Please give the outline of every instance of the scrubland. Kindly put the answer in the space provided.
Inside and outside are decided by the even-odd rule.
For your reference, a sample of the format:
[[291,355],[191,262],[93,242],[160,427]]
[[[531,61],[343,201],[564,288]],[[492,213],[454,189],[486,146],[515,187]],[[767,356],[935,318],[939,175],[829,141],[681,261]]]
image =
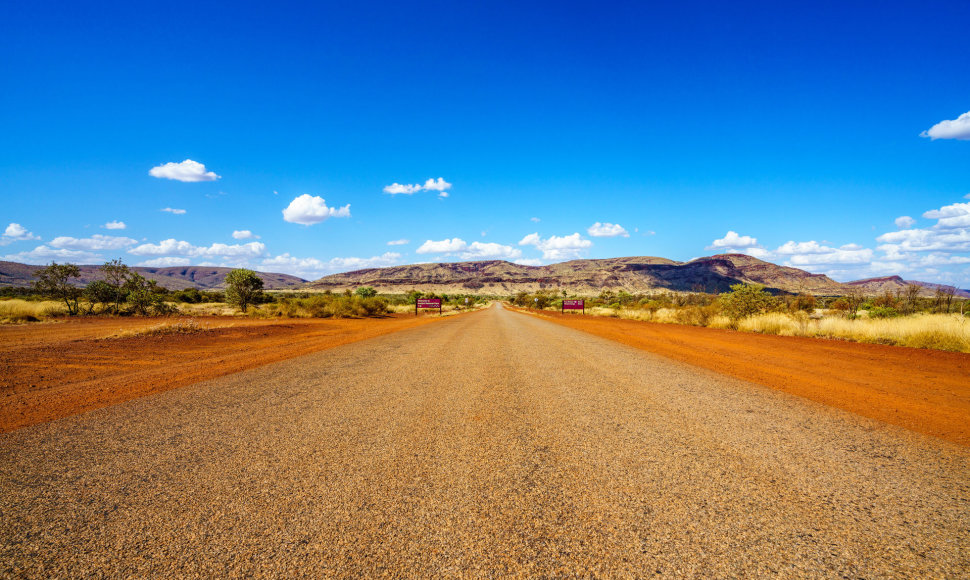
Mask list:
[[[676,295],[668,293],[641,297],[608,293],[587,300],[586,315],[636,320],[666,324],[679,324],[783,336],[822,338],[970,353],[970,317],[960,312],[967,312],[966,303],[944,301],[940,298],[912,297],[908,300],[897,296],[816,298],[811,296],[772,296],[759,287],[739,285],[732,292],[715,295],[699,293]],[[510,303],[522,306],[538,305],[540,310],[559,310],[562,299],[539,295],[520,295],[510,299]]]

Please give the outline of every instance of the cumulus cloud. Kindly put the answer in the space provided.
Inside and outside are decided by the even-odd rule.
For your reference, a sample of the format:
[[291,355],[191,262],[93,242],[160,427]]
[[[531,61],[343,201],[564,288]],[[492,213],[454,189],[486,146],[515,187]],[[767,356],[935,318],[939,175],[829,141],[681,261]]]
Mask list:
[[368,258],[348,257],[340,257],[325,261],[314,258],[299,258],[286,253],[262,260],[261,265],[263,269],[281,272],[307,278],[315,278],[327,274],[371,268],[392,266],[400,263],[401,254],[393,252],[387,252],[381,255]]
[[389,241],[388,240],[387,245],[392,246],[405,245],[411,242],[407,239],[397,239],[399,240],[395,240]]
[[237,230],[232,232],[232,237],[237,240],[254,239],[258,239],[261,237],[248,230]]
[[222,177],[211,171],[206,171],[204,164],[188,159],[187,159],[179,163],[170,162],[153,168],[148,173],[154,177],[175,180],[183,182],[196,182],[215,181]]
[[894,220],[896,227],[902,229],[906,229],[912,227],[916,222],[912,217],[908,216],[900,216]]
[[383,192],[393,195],[400,194],[411,195],[420,191],[439,191],[439,198],[448,198],[447,190],[451,188],[452,184],[440,177],[436,179],[427,179],[423,185],[419,184],[404,184],[394,183],[383,188]]
[[586,230],[591,237],[616,237],[620,236],[625,237],[629,237],[629,233],[619,224],[605,223],[596,222]]
[[177,215],[181,215],[186,214],[186,210],[184,209],[179,209],[167,207],[162,209],[159,211],[171,213]]
[[422,190],[422,188],[420,184],[407,185],[395,183],[391,185],[385,186],[383,189],[384,192],[392,195],[400,194],[411,195]]
[[415,251],[419,254],[440,253],[452,253],[464,250],[469,246],[464,240],[457,238],[447,239],[439,241],[427,240]]
[[328,207],[322,197],[303,194],[293,199],[287,208],[282,211],[284,220],[288,222],[309,225],[319,223],[331,217],[343,218],[350,217],[350,203],[340,208]]
[[706,249],[739,249],[743,248],[760,247],[756,238],[749,236],[742,236],[733,231],[728,231],[724,237],[713,241]]
[[44,245],[41,245],[32,250],[3,256],[3,260],[32,264],[44,264],[51,261],[68,262],[78,264],[86,264],[95,263],[101,261],[101,255],[87,251],[62,248],[55,248]]
[[531,221],[535,223],[539,223],[541,220],[540,218],[536,217],[531,217],[530,220]]
[[542,266],[542,261],[538,259],[519,258],[513,261],[513,263],[521,265],[530,266]]
[[7,245],[14,242],[21,241],[25,241],[40,240],[41,238],[33,234],[24,227],[17,223],[10,223],[0,237],[0,245]]
[[522,253],[519,249],[511,246],[494,243],[485,243],[476,241],[469,244],[465,250],[460,252],[459,255],[462,259],[474,260],[491,259],[504,259],[509,260],[521,257]]
[[187,266],[191,264],[191,260],[189,258],[181,257],[163,257],[151,259],[138,263],[137,266],[156,267],[170,267]]
[[245,259],[263,256],[266,249],[264,244],[260,242],[251,242],[244,244],[229,245],[220,243],[215,243],[210,246],[196,246],[186,241],[175,240],[171,238],[162,241],[157,244],[143,244],[129,250],[129,254],[141,256],[175,256],[213,258],[240,258]]
[[956,120],[944,120],[936,124],[928,130],[924,131],[919,135],[922,137],[928,137],[933,140],[942,139],[970,140],[970,111],[961,115]]
[[428,179],[423,186],[423,190],[444,192],[452,187],[452,184],[447,182],[440,176],[437,180],[433,179]]
[[776,250],[777,254],[789,256],[786,264],[798,267],[816,265],[839,264],[867,264],[873,260],[873,251],[856,244],[848,244],[835,248],[824,245],[814,241],[798,242],[790,241],[784,244]]
[[538,233],[529,234],[519,241],[519,245],[533,245],[543,253],[543,260],[565,260],[579,258],[584,251],[593,245],[591,241],[584,238],[577,232],[567,236],[551,236],[545,239],[541,238]]
[[50,246],[57,248],[77,250],[86,250],[90,251],[123,249],[132,245],[137,244],[137,240],[128,237],[110,236],[96,234],[89,238],[76,238],[64,236],[58,237],[49,242]]
[[126,224],[122,221],[112,221],[105,223],[102,227],[106,229],[113,230],[123,230],[127,228]]

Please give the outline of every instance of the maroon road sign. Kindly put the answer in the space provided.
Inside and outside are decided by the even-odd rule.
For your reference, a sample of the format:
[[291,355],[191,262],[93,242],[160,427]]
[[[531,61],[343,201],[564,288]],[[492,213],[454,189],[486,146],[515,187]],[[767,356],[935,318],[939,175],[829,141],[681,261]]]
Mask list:
[[415,313],[417,314],[419,308],[430,309],[434,309],[435,308],[439,310],[439,314],[441,313],[442,305],[442,300],[439,298],[432,298],[430,299],[417,299],[415,305]]
[[582,299],[578,299],[576,300],[563,300],[562,303],[561,311],[568,309],[581,309],[585,313],[585,301]]

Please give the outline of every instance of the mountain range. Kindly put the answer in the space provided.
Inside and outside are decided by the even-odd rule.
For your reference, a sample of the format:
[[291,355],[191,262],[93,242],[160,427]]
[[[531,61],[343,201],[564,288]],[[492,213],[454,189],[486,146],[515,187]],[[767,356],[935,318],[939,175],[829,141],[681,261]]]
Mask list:
[[[225,277],[233,268],[194,266],[185,266],[160,268],[135,266],[130,269],[170,290],[180,290],[194,287],[203,290],[219,290],[224,288]],[[45,266],[27,265],[14,262],[0,261],[0,286],[27,287],[31,286],[35,280],[34,273]],[[285,274],[257,272],[264,282],[264,288],[270,290],[296,289],[308,282],[304,279]],[[74,283],[79,286],[85,286],[92,281],[102,278],[99,271],[100,266],[92,265],[79,265],[81,276]]]
[[[924,287],[923,295],[932,294],[938,285],[927,283],[906,281],[897,276],[840,283],[823,274],[813,274],[797,268],[781,266],[742,254],[721,254],[683,262],[657,257],[634,257],[576,260],[543,266],[526,266],[503,261],[488,261],[420,264],[363,270],[331,275],[307,284],[307,289],[339,291],[370,285],[382,293],[399,293],[413,290],[456,293],[509,294],[521,291],[533,292],[542,290],[584,295],[597,294],[605,289],[635,293],[642,293],[660,290],[722,292],[739,283],[763,284],[770,291],[822,295],[836,295],[859,291],[868,294],[879,294],[900,289],[911,283]],[[970,297],[970,292],[958,291],[959,296]]]
[[[910,284],[921,286],[923,295],[932,295],[941,285],[889,276],[841,283],[821,274],[813,274],[797,268],[781,266],[742,254],[722,254],[681,262],[659,257],[631,257],[575,260],[543,266],[527,266],[500,260],[417,264],[360,270],[326,276],[312,282],[288,274],[258,272],[267,290],[345,291],[369,285],[381,293],[403,293],[413,290],[426,292],[507,295],[522,291],[565,291],[570,294],[593,295],[605,290],[646,293],[660,290],[722,292],[739,283],[760,284],[774,292],[837,295],[855,292],[871,295],[900,291]],[[135,267],[131,269],[171,290],[195,287],[201,290],[223,289],[225,277],[231,268],[192,266],[163,268]],[[0,286],[29,287],[39,266],[0,261]],[[99,278],[98,266],[83,265],[77,285],[84,285]],[[957,296],[970,299],[970,292],[958,289]]]

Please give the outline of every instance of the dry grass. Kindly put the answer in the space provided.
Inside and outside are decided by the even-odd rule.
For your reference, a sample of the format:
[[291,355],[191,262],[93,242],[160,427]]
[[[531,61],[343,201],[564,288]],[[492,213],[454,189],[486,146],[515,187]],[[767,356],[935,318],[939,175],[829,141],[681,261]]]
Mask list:
[[238,308],[224,303],[209,302],[211,303],[199,303],[195,304],[185,303],[181,303],[177,304],[178,314],[186,316],[231,316],[242,315]]
[[958,314],[923,314],[887,319],[870,319],[862,318],[851,320],[839,317],[826,316],[819,319],[778,313],[773,313],[744,319],[738,325],[739,330],[787,336],[803,336],[833,338],[868,343],[888,344],[918,348],[926,348],[970,353],[970,321]]
[[689,307],[680,309],[672,308],[661,308],[654,312],[640,309],[614,309],[603,307],[587,308],[587,313],[593,315],[671,324],[690,324],[715,328],[735,328],[740,331],[779,335],[838,339],[859,342],[963,352],[970,352],[970,320],[958,314],[921,314],[884,319],[859,318],[852,320],[836,315],[810,316],[804,312],[794,313],[769,313],[744,319],[734,325],[728,317],[716,313],[705,318],[690,317]]
[[211,331],[215,328],[221,328],[225,326],[213,327],[204,323],[200,325],[197,321],[190,319],[181,319],[183,320],[165,322],[147,327],[120,331],[117,333],[104,337],[106,339],[113,339],[139,337],[153,337],[175,335],[187,335],[198,334]]
[[10,299],[0,301],[0,323],[13,323],[34,322],[44,320],[53,317],[67,314],[67,309],[63,303],[52,301],[27,301],[20,299]]

